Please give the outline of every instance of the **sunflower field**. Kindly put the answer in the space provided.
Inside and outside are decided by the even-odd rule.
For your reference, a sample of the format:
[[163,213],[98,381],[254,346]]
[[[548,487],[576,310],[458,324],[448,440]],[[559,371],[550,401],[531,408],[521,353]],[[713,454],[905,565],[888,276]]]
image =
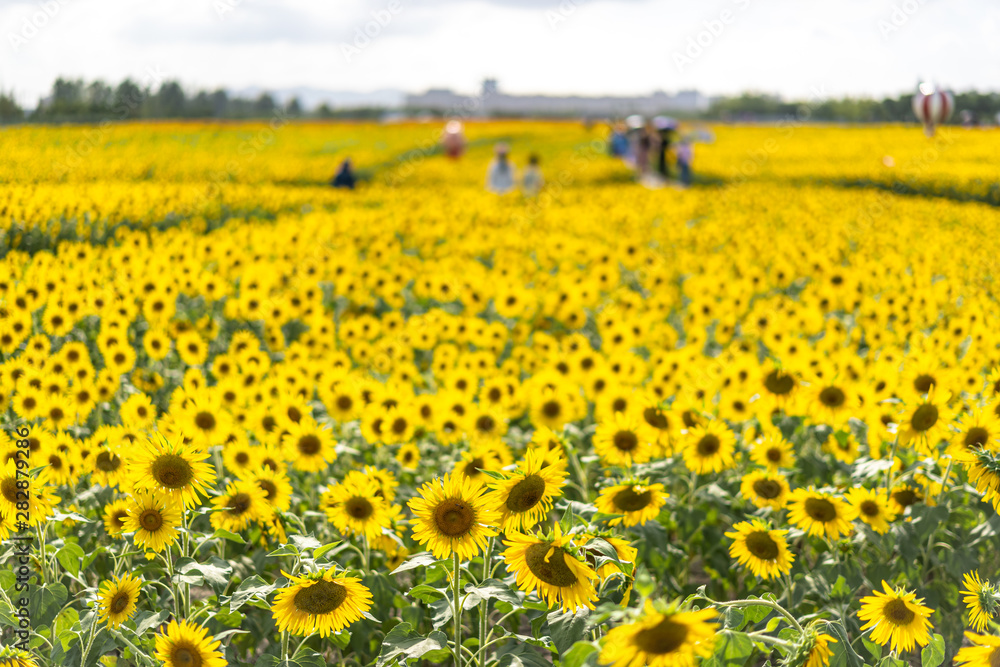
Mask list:
[[[0,667],[449,666],[460,667],[1000,666],[1000,197],[1000,132],[944,128],[931,140],[914,127],[717,127],[711,144],[696,144],[694,188],[646,189],[607,150],[605,131],[567,122],[469,122],[469,152],[459,161],[441,155],[437,124],[158,123],[0,129],[0,453]],[[548,183],[536,197],[488,195],[482,185],[494,141],[509,141],[516,166],[537,152]],[[345,156],[354,158],[364,182],[352,192],[325,185]]]

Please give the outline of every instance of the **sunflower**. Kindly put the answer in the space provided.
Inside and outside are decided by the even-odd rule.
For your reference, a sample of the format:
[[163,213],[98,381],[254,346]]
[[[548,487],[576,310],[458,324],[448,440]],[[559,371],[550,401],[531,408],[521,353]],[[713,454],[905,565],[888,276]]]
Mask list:
[[29,652],[13,646],[4,646],[0,648],[0,667],[38,667],[38,664]]
[[228,484],[225,493],[213,499],[212,503],[216,510],[211,515],[211,525],[217,529],[221,528],[233,532],[238,532],[248,527],[253,522],[263,518],[271,512],[264,490],[252,480],[240,481]]
[[981,449],[995,449],[1000,439],[1000,421],[992,410],[976,409],[964,414],[957,420],[960,431],[954,435],[946,452],[958,461],[963,462],[975,461],[976,453]]
[[338,632],[366,615],[372,605],[372,596],[368,588],[361,584],[361,580],[355,577],[335,576],[335,566],[325,571],[299,577],[281,571],[283,575],[289,579],[290,585],[279,589],[271,609],[279,630],[302,636],[318,633],[322,638]]
[[551,540],[524,534],[514,530],[508,531],[503,545],[509,547],[502,553],[508,570],[516,573],[516,582],[520,589],[526,592],[535,591],[551,607],[558,603],[564,611],[574,611],[582,606],[593,609],[597,596],[593,582],[599,575],[585,563],[576,558],[568,548],[571,537],[562,535],[560,525],[556,523],[555,536]]
[[478,489],[485,489],[488,478],[482,471],[499,472],[504,466],[500,451],[497,447],[497,443],[478,443],[472,445],[468,451],[462,452],[461,459],[455,466],[455,471],[460,473],[475,484]]
[[964,575],[965,588],[962,592],[964,601],[969,611],[970,619],[970,624],[978,633],[986,629],[990,621],[1000,610],[1000,587],[993,585],[987,579],[985,582],[981,580],[978,572],[971,572]]
[[612,413],[598,425],[593,438],[594,449],[605,465],[629,467],[634,464],[649,461],[653,453],[651,435],[641,422],[634,412],[622,411]]
[[128,516],[128,512],[129,502],[125,499],[117,499],[110,502],[105,506],[103,519],[106,532],[112,537],[118,537],[124,532],[125,526],[125,521]]
[[690,471],[700,474],[705,474],[711,472],[717,473],[732,467],[734,463],[735,435],[720,419],[690,429],[684,439],[682,448],[684,461]]
[[560,488],[565,484],[567,473],[555,467],[543,465],[542,457],[534,450],[528,450],[523,463],[503,480],[491,480],[488,484],[489,490],[485,497],[486,504],[493,510],[499,512],[498,524],[502,531],[519,531],[531,529],[551,508],[554,499],[561,494]]
[[218,650],[221,642],[208,637],[208,630],[185,619],[179,623],[175,618],[167,626],[164,631],[155,637],[155,658],[161,661],[164,667],[226,667],[227,662],[222,651]]
[[376,482],[364,477],[350,481],[346,479],[328,491],[324,496],[322,504],[331,523],[342,533],[365,537],[370,541],[382,534],[383,528],[390,528],[390,517],[388,503],[379,493],[379,488]]
[[871,527],[874,532],[881,534],[888,532],[890,522],[896,518],[897,513],[891,504],[888,494],[884,489],[874,490],[859,487],[848,490],[845,495],[845,499],[856,509],[859,518]]
[[454,473],[427,483],[419,491],[419,497],[409,500],[409,506],[415,516],[413,532],[414,539],[422,545],[428,545],[428,549],[439,559],[449,558],[455,552],[462,561],[469,560],[486,547],[488,538],[497,534],[492,526],[496,525],[499,517],[496,511],[487,507],[480,495],[480,487],[460,473]]
[[607,522],[611,526],[622,524],[627,527],[644,524],[656,518],[670,494],[665,493],[663,484],[648,484],[643,481],[627,481],[624,483],[612,486],[603,490],[596,501],[596,505],[599,511],[605,514],[624,515]]
[[206,450],[187,445],[180,441],[172,442],[160,434],[154,434],[148,441],[140,445],[129,464],[129,472],[136,489],[148,489],[160,491],[183,502],[185,507],[193,507],[198,504],[200,495],[205,495],[209,486],[215,482],[216,475],[213,467],[204,461],[210,456]]
[[985,635],[977,635],[967,631],[964,636],[974,645],[960,648],[955,657],[955,662],[970,667],[995,667],[1000,664],[1000,637]]
[[827,493],[820,492],[811,487],[807,489],[797,489],[790,494],[789,521],[814,536],[824,535],[833,540],[852,532],[851,522],[857,515],[857,510],[843,500]]
[[281,512],[286,512],[290,508],[292,488],[287,473],[261,466],[246,476],[246,480],[256,483],[264,492],[266,502],[274,510]]
[[416,470],[420,462],[420,451],[418,445],[411,443],[407,443],[400,447],[395,457],[396,461],[405,469],[410,470]]
[[901,413],[898,431],[900,445],[914,444],[922,453],[929,455],[940,440],[946,437],[949,433],[948,427],[952,420],[952,412],[947,406],[948,398],[946,394],[942,400],[937,397],[937,385],[933,385],[920,401],[913,404]]
[[790,491],[789,485],[784,476],[773,472],[765,471],[754,471],[744,475],[741,481],[740,493],[758,508],[770,507],[775,510],[780,510],[787,504]]
[[321,428],[312,417],[305,417],[297,423],[289,423],[288,428],[288,433],[282,437],[281,442],[286,460],[291,461],[295,469],[307,472],[317,472],[325,470],[336,457],[335,448],[335,443],[330,430]]
[[99,593],[99,622],[107,621],[108,627],[117,628],[134,614],[142,580],[134,577],[129,573],[121,577],[117,577],[112,581],[106,581],[101,585]]
[[922,605],[923,599],[916,597],[914,592],[908,592],[902,588],[893,589],[883,580],[884,593],[875,590],[872,595],[861,599],[862,606],[858,614],[859,619],[868,623],[861,627],[862,631],[874,628],[871,634],[872,641],[883,646],[891,642],[891,651],[910,651],[916,643],[923,647],[929,643],[931,625],[927,618],[934,612],[931,608]]
[[729,549],[730,556],[736,559],[741,565],[748,566],[755,576],[765,579],[773,579],[790,572],[794,556],[789,552],[784,535],[789,531],[785,530],[771,530],[768,524],[756,518],[751,522],[741,522],[734,525],[734,531],[724,535],[734,540]]
[[18,478],[18,471],[14,459],[10,459],[0,467],[0,512],[6,516],[21,519],[24,513],[24,493],[28,495],[27,504],[28,516],[27,523],[31,526],[39,525],[53,514],[53,508],[60,500],[42,480],[37,478],[25,480],[21,471],[22,478]]
[[894,486],[889,495],[890,507],[898,514],[903,514],[909,507],[925,500],[924,496],[917,487],[907,484]]
[[751,460],[755,463],[765,467],[774,473],[781,468],[793,469],[797,463],[792,443],[782,437],[781,433],[775,430],[768,430],[763,437],[753,443],[750,453]]
[[125,520],[124,532],[135,532],[133,539],[138,546],[158,553],[163,551],[168,546],[176,542],[180,535],[178,528],[181,523],[181,508],[176,505],[176,500],[168,495],[157,492],[139,491],[133,497],[128,510],[128,516]]
[[642,665],[653,667],[693,667],[702,658],[706,658],[713,654],[717,624],[712,621],[718,613],[712,608],[695,611],[681,611],[674,605],[661,612],[647,598],[642,616],[633,623],[619,626],[608,631],[605,637],[599,661],[612,667],[636,667]]
[[812,637],[809,638],[812,644],[804,660],[803,667],[828,667],[832,655],[832,650],[828,645],[832,643],[838,643],[838,641],[831,636],[824,633],[814,632]]

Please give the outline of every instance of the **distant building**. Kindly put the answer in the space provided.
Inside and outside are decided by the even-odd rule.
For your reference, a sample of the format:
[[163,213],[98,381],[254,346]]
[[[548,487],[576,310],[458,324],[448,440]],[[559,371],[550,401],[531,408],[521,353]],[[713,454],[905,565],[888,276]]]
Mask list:
[[711,100],[696,90],[682,90],[673,95],[660,91],[644,97],[515,95],[500,92],[496,79],[485,79],[479,96],[462,96],[449,89],[430,89],[426,93],[406,95],[405,106],[412,110],[432,111],[453,114],[463,110],[481,115],[541,115],[564,116],[622,116],[633,114],[654,115],[658,113],[696,113],[707,111]]

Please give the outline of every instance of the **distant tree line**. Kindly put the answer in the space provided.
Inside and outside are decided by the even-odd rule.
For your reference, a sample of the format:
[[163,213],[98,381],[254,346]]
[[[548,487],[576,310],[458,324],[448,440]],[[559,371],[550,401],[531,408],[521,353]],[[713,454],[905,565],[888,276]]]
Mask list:
[[[266,92],[253,99],[231,96],[225,89],[186,91],[178,81],[164,81],[155,89],[149,86],[142,87],[129,78],[113,87],[101,80],[91,81],[59,78],[54,82],[50,95],[43,99],[35,109],[21,109],[12,93],[0,91],[0,122],[94,122],[106,120],[163,119],[261,119],[280,114],[291,117],[377,119],[388,110],[379,108],[332,109],[326,103],[307,113],[295,97],[282,105]],[[712,120],[737,121],[754,121],[795,117],[805,120],[847,122],[901,122],[914,121],[910,94],[880,99],[846,98],[807,102],[785,101],[775,96],[747,93],[740,96],[716,99],[709,110],[697,117]],[[1000,110],[1000,93],[955,93],[955,111],[950,122],[994,122]]]

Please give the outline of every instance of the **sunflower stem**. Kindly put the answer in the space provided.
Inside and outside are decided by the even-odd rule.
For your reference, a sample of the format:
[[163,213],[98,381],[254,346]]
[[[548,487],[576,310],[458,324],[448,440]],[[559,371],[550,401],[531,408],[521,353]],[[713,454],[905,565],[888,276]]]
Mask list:
[[582,496],[582,502],[589,503],[589,493],[587,487],[587,476],[581,467],[576,452],[575,447],[569,447],[569,457],[568,457],[578,481],[578,488]]
[[289,632],[286,630],[282,632],[281,649],[282,661],[285,666],[289,663],[288,649],[289,647]]
[[766,599],[745,599],[730,601],[716,601],[704,596],[700,596],[704,599],[708,601],[713,605],[719,607],[739,607],[762,606],[769,607],[778,612],[787,619],[796,630],[801,633],[804,630],[795,617],[787,610],[777,603]]
[[93,617],[90,630],[90,635],[86,644],[82,652],[81,661],[81,667],[86,667],[87,663],[87,659],[92,648],[93,643],[96,637],[97,631],[98,614],[96,608],[93,612]]
[[950,474],[954,463],[954,457],[950,458],[950,459],[944,475],[941,481],[941,486],[935,499],[935,505],[939,504],[944,493],[948,482],[950,478]]
[[171,550],[171,546],[167,544],[165,560],[167,566],[174,607],[174,614],[175,618],[179,623],[183,618],[180,613],[180,604],[177,585],[174,579],[174,570]]
[[[480,604],[480,626],[478,656],[477,660],[479,667],[484,667],[486,660],[486,640],[488,621],[488,599],[484,598]],[[488,579],[490,574],[490,562],[494,545],[494,536],[488,539],[487,549],[483,556],[483,573],[480,585]]]
[[895,465],[895,456],[897,451],[899,438],[898,433],[897,433],[890,451],[889,458],[889,466],[886,473],[886,492],[891,496],[893,469]]
[[454,636],[454,658],[456,667],[461,667],[462,661],[462,636],[461,614],[462,608],[461,599],[461,569],[460,558],[457,552],[453,554],[453,600]]

